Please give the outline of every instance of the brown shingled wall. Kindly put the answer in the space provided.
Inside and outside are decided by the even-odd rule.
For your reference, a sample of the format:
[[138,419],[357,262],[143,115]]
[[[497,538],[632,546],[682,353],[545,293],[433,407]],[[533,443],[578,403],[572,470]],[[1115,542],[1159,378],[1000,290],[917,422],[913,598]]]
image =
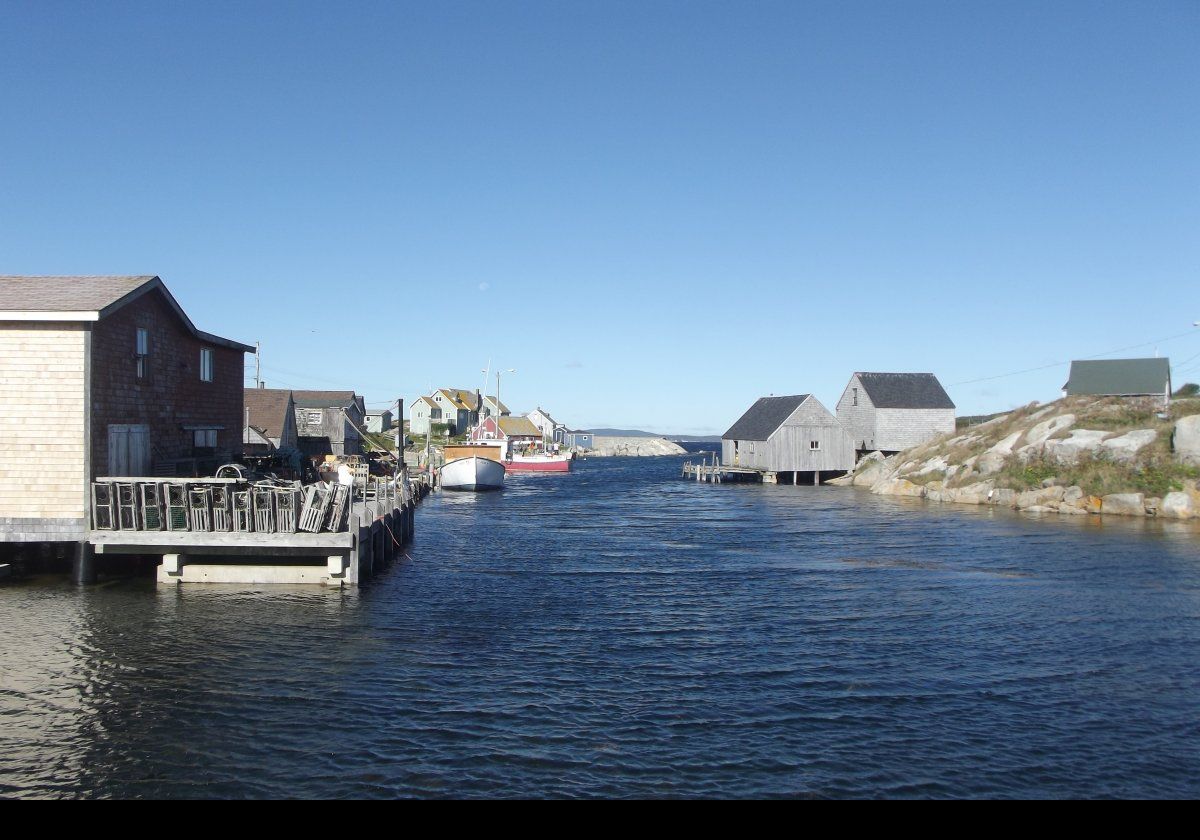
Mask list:
[[[241,451],[243,414],[243,352],[204,343],[193,336],[157,292],[151,292],[96,323],[93,329],[92,360],[92,459],[94,476],[108,472],[108,424],[148,424],[150,433],[153,462],[193,457],[193,433],[183,426],[211,424],[225,427],[217,433],[217,452],[227,457]],[[144,380],[137,379],[135,355],[137,327],[149,329],[149,376]],[[214,374],[212,383],[200,381],[200,348],[209,347],[214,351]]]

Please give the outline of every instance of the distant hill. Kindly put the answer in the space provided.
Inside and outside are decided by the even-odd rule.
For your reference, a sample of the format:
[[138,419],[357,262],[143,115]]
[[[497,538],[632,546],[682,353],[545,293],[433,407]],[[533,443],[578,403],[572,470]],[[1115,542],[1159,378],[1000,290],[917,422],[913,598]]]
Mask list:
[[664,434],[640,430],[608,429],[594,429],[588,430],[592,435],[607,437],[617,437],[636,438],[640,437],[655,438],[663,438],[673,441],[694,441],[699,442],[720,441],[721,437],[717,435],[694,435]]

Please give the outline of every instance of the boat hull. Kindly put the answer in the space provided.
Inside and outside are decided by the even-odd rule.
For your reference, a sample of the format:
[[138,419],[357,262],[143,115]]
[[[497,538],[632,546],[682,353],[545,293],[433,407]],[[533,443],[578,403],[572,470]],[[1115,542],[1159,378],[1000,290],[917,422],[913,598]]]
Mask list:
[[569,472],[571,459],[568,455],[548,456],[518,456],[513,457],[511,461],[505,460],[505,466],[508,472]]
[[491,459],[475,456],[451,460],[443,465],[440,474],[440,486],[446,490],[479,491],[499,490],[503,487],[505,472],[504,465]]

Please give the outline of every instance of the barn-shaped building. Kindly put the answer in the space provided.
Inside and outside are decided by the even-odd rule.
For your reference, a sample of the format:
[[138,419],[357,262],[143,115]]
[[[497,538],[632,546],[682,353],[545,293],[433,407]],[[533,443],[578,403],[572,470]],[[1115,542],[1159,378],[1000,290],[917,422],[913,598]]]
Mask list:
[[100,476],[204,476],[242,450],[244,354],[256,348],[198,330],[158,276],[0,276],[0,543],[84,541],[87,536],[90,482]]
[[837,417],[852,438],[854,449],[860,452],[876,451],[895,452],[919,445],[937,436],[955,431],[955,406],[938,380],[932,373],[900,373],[856,372],[851,378],[837,406]]
[[1093,360],[1077,360],[1072,362],[1068,380],[1063,387],[1063,396],[1097,396],[1152,397],[1168,405],[1172,388],[1169,359],[1162,357],[1152,358]]
[[808,394],[759,398],[722,437],[722,462],[724,466],[746,468],[771,473],[791,474],[792,481],[798,483],[796,474],[803,474],[808,483],[815,483],[852,469],[855,462],[855,452],[849,436],[835,417],[814,397]]

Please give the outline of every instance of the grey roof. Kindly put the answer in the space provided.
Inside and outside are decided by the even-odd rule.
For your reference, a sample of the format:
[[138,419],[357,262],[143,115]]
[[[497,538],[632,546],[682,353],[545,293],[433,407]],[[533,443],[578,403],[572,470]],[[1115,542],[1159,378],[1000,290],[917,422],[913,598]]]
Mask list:
[[722,439],[766,441],[809,396],[808,394],[774,397],[765,397],[758,399],[724,435]]
[[924,373],[856,372],[857,376],[873,405],[878,408],[939,409],[954,409],[955,406],[934,374]]
[[103,311],[157,278],[151,275],[135,276],[0,276],[0,311],[53,311],[74,312]]
[[324,391],[296,390],[292,392],[295,406],[302,408],[347,408],[356,403],[356,395],[354,391]]
[[249,422],[251,426],[261,430],[269,436],[280,437],[287,421],[288,409],[292,404],[292,391],[284,389],[244,388],[244,408],[249,410]]
[[1064,387],[1069,395],[1162,395],[1170,388],[1170,367],[1168,358],[1143,358],[1141,359],[1087,360],[1072,362],[1068,381]]
[[0,312],[27,313],[96,313],[96,317],[102,318],[146,294],[157,290],[191,333],[201,340],[244,352],[254,352],[255,348],[235,341],[198,330],[182,309],[158,276],[148,275],[126,276],[24,276],[0,275]]

